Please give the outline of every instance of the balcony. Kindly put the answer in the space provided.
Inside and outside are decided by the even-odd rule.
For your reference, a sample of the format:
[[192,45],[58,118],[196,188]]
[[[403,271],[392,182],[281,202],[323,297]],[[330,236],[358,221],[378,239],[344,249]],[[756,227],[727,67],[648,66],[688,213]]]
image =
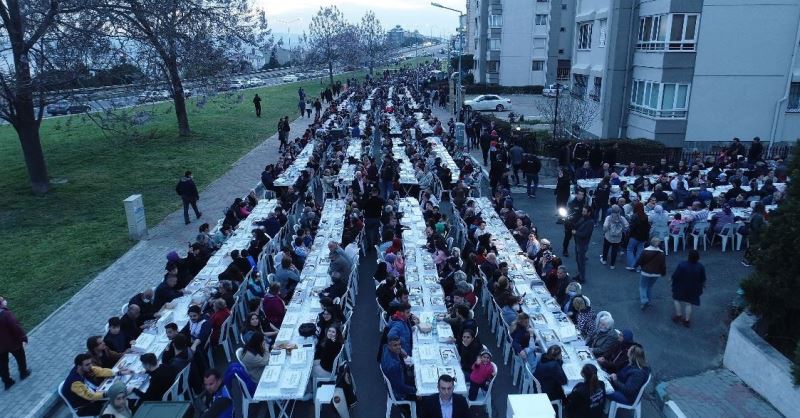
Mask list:
[[687,110],[663,110],[653,109],[641,106],[633,105],[629,105],[629,110],[634,113],[654,118],[663,119],[685,119],[687,115]]

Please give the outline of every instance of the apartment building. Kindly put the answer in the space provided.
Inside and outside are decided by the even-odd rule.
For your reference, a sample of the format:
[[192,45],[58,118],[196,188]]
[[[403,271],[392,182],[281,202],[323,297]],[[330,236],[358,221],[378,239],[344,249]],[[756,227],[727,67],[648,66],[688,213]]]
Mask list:
[[764,140],[782,141],[800,138],[800,60],[796,58],[800,50],[800,0],[578,0],[576,5],[572,71],[570,82],[572,95],[592,102],[600,109],[595,121],[583,134],[588,137],[614,138],[619,137],[656,139],[671,147],[681,147],[686,141],[726,141],[736,136],[746,140],[758,136]]
[[575,0],[468,0],[467,5],[467,33],[470,38],[468,51],[473,52],[475,59],[475,76],[477,82],[507,86],[543,85],[555,82],[559,75],[562,80],[568,80],[571,66],[571,55],[572,33],[574,25]]

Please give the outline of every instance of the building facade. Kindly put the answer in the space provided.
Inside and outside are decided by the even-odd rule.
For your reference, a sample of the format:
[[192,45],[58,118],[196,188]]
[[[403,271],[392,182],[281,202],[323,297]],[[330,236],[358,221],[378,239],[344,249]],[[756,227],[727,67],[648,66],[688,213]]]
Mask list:
[[572,96],[593,102],[599,109],[597,118],[584,132],[586,137],[656,139],[671,147],[681,147],[687,141],[727,141],[736,136],[746,141],[756,136],[774,141],[793,140],[800,137],[800,62],[797,58],[800,45],[800,0],[577,0],[574,24],[573,60],[570,84]]
[[387,33],[387,41],[394,45],[402,45],[405,39],[405,31],[400,25],[396,25],[394,28],[390,29]]
[[571,44],[575,7],[575,0],[468,0],[467,5],[467,33],[470,38],[468,51],[473,52],[475,59],[475,77],[477,82],[507,86],[544,85],[555,82],[559,76],[564,80],[568,79],[571,65]]

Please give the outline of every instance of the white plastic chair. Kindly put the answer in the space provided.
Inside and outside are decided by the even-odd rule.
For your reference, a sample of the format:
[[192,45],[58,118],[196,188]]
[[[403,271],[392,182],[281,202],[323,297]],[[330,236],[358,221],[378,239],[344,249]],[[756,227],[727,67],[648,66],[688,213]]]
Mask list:
[[180,398],[179,389],[180,379],[176,378],[175,380],[168,390],[164,394],[162,397],[162,401],[166,402],[167,401],[173,401],[184,400]]
[[126,314],[128,309],[129,303],[126,303],[122,306],[121,311],[121,316],[127,315]]
[[242,416],[244,418],[248,418],[249,414],[250,404],[257,404],[258,402],[253,400],[252,396],[249,391],[246,384],[244,383],[239,375],[235,375],[242,396],[241,400]]
[[489,417],[493,417],[492,412],[492,401],[491,397],[493,385],[497,377],[498,371],[497,365],[493,362],[492,364],[494,369],[494,376],[490,382],[485,392],[483,390],[479,390],[478,397],[474,400],[468,400],[468,405],[470,408],[474,406],[482,406],[486,408],[488,418]]
[[379,325],[378,330],[379,332],[383,332],[383,331],[388,324],[387,319],[387,315],[386,313],[378,302],[378,300],[376,296],[376,303],[378,307],[379,311],[378,316],[379,314]]
[[702,240],[703,246],[703,250],[706,251],[707,249],[706,243],[707,239],[707,231],[710,225],[706,222],[696,222],[694,225],[690,234],[693,238],[693,242],[694,250],[698,250],[698,241]]
[[673,246],[674,252],[678,252],[678,242],[682,240],[683,248],[684,252],[686,248],[686,236],[687,224],[681,224],[677,232],[670,230],[669,232],[669,236],[673,241]]
[[[523,387],[522,393],[542,393],[541,383],[534,377],[529,368],[525,367],[526,375],[527,379],[529,379],[525,384],[527,385]],[[550,403],[556,408],[557,418],[562,418],[563,414],[563,402],[560,400],[551,400]]]
[[729,239],[731,240],[731,247],[733,250],[735,242],[736,224],[730,223],[723,226],[719,233],[716,233],[712,239],[711,245],[713,246],[714,241],[717,236],[721,238],[722,252],[726,251],[727,244]]
[[385,418],[390,418],[391,414],[392,406],[396,406],[409,405],[411,412],[411,418],[417,418],[416,407],[416,402],[412,400],[397,400],[395,396],[391,387],[391,384],[388,379],[385,375],[381,369],[381,372],[388,392],[387,394],[386,413]]
[[64,383],[63,381],[59,384],[58,389],[58,393],[66,405],[71,414],[72,418],[79,418],[75,408],[71,405],[68,399],[63,395],[62,391],[63,389]]
[[615,418],[618,410],[621,409],[634,410],[634,418],[641,418],[641,399],[643,395],[645,389],[648,385],[652,378],[652,374],[650,374],[645,384],[641,388],[632,406],[623,404],[613,401],[612,400],[610,404],[608,418]]
[[238,348],[237,348],[235,352],[235,356],[237,360],[240,364],[244,365],[242,360],[244,353],[244,348],[240,347]]

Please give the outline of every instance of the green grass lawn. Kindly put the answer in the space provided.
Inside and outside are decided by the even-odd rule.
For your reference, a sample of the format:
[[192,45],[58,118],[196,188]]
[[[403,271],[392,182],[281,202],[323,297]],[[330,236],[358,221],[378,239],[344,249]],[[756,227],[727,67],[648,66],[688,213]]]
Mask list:
[[[122,200],[133,193],[143,193],[149,225],[153,226],[181,205],[173,187],[185,169],[193,170],[201,189],[227,171],[230,165],[263,140],[275,133],[278,118],[288,114],[292,120],[297,114],[297,89],[301,84],[312,97],[320,92],[320,82],[316,79],[291,84],[258,88],[217,96],[198,107],[196,98],[190,99],[189,120],[193,134],[187,138],[178,138],[176,120],[170,103],[152,106],[152,119],[136,129],[145,135],[133,138],[129,135],[104,132],[83,115],[44,120],[41,127],[42,143],[51,179],[65,179],[66,183],[53,185],[52,191],[44,197],[32,196],[18,138],[10,126],[0,126],[0,267],[0,294],[9,299],[24,326],[29,329],[67,300],[83,286],[136,243],[127,238],[127,228]],[[255,92],[262,96],[262,118],[255,118],[251,100]],[[342,80],[355,74],[362,78],[364,73],[352,73],[335,77]],[[257,181],[259,173],[253,173],[247,184]]]

